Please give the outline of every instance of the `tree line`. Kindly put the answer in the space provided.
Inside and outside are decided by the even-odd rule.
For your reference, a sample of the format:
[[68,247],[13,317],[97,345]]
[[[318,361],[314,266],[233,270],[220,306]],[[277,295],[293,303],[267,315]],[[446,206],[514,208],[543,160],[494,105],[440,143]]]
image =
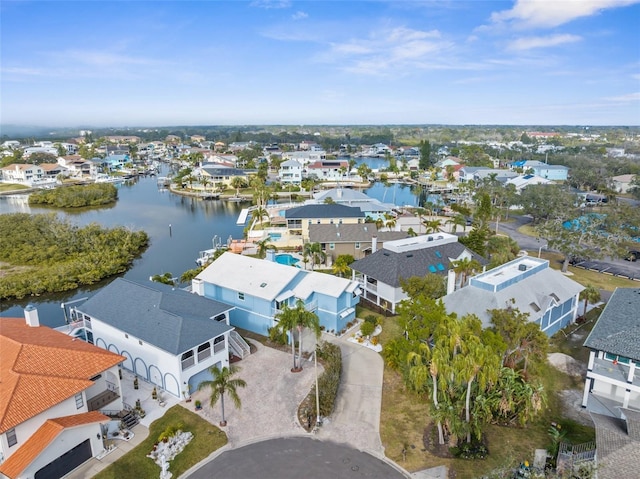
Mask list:
[[105,183],[97,183],[88,185],[80,185],[61,187],[53,189],[36,191],[29,196],[29,205],[48,205],[63,208],[72,208],[92,206],[98,206],[112,203],[116,201],[118,196],[117,188],[113,184]]

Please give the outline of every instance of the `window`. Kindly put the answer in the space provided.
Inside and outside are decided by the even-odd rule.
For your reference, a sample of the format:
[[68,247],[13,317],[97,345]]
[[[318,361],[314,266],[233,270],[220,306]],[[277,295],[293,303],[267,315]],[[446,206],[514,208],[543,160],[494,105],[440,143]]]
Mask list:
[[214,353],[222,352],[225,348],[225,336],[223,335],[219,336],[214,339]]
[[213,318],[214,321],[226,321],[226,315],[223,313],[218,315]]
[[82,393],[79,393],[75,395],[76,408],[79,409],[83,407],[84,405],[83,397]]
[[243,301],[245,300],[245,294],[242,292],[238,292],[238,300]]
[[198,362],[199,362],[211,356],[211,347],[209,342],[207,342],[200,345],[197,350]]
[[7,438],[8,446],[11,447],[18,443],[17,438],[15,430],[15,428],[11,428],[13,429],[8,430],[6,434]]
[[182,366],[182,370],[186,370],[187,369],[195,364],[193,351],[186,351],[182,356],[181,360]]
[[355,242],[355,249],[360,249],[360,242]]

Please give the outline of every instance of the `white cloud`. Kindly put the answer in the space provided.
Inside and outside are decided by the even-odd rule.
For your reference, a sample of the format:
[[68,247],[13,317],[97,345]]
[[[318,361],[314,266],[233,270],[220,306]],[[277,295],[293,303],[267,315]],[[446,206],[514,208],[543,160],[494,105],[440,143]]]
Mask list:
[[443,53],[452,50],[454,43],[443,39],[441,34],[438,30],[426,31],[415,30],[403,27],[384,30],[378,30],[366,38],[353,39],[347,42],[331,44],[331,50],[320,57],[322,61],[334,63],[343,63],[348,65],[345,69],[351,72],[370,75],[385,75],[406,68],[440,68],[445,60]]
[[308,18],[309,15],[306,13],[302,11],[297,11],[292,15],[292,19],[296,21],[298,20],[302,20]]
[[537,48],[543,48],[552,47],[564,44],[578,42],[582,40],[582,37],[576,35],[566,34],[557,34],[548,36],[526,37],[520,38],[510,43],[508,47],[509,50],[515,50],[519,51]]
[[636,92],[632,93],[629,93],[629,94],[612,97],[605,98],[605,100],[616,102],[626,103],[629,102],[636,102],[640,101],[640,92]]
[[603,10],[627,6],[640,2],[640,0],[562,0],[558,1],[544,0],[518,0],[512,9],[496,12],[491,15],[491,20],[496,23],[505,22],[514,22],[523,26],[534,27],[555,27],[572,21],[578,18],[599,14]]

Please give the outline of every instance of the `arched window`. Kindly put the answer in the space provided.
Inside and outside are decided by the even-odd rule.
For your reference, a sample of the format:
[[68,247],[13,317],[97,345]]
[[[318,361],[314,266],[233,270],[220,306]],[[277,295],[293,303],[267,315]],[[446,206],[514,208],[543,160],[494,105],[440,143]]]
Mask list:
[[194,358],[194,354],[192,350],[185,352],[182,356],[181,360],[182,366],[182,370],[186,370],[187,369],[195,364]]
[[222,335],[217,337],[214,340],[214,353],[218,353],[225,350],[225,337],[226,336]]
[[211,346],[209,342],[206,342],[198,346],[197,353],[197,358],[198,362],[200,362],[205,359],[211,356]]

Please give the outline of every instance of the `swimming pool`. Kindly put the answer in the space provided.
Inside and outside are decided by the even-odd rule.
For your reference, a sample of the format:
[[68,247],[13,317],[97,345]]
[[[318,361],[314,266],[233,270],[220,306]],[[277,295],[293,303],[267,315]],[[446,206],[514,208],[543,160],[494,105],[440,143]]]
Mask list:
[[282,233],[275,233],[271,232],[273,233],[269,233],[269,237],[270,237],[272,241],[277,241],[281,240],[282,235],[280,234]]
[[298,259],[287,253],[284,253],[276,255],[275,260],[277,263],[286,265],[300,267],[296,264],[299,263],[299,259]]

